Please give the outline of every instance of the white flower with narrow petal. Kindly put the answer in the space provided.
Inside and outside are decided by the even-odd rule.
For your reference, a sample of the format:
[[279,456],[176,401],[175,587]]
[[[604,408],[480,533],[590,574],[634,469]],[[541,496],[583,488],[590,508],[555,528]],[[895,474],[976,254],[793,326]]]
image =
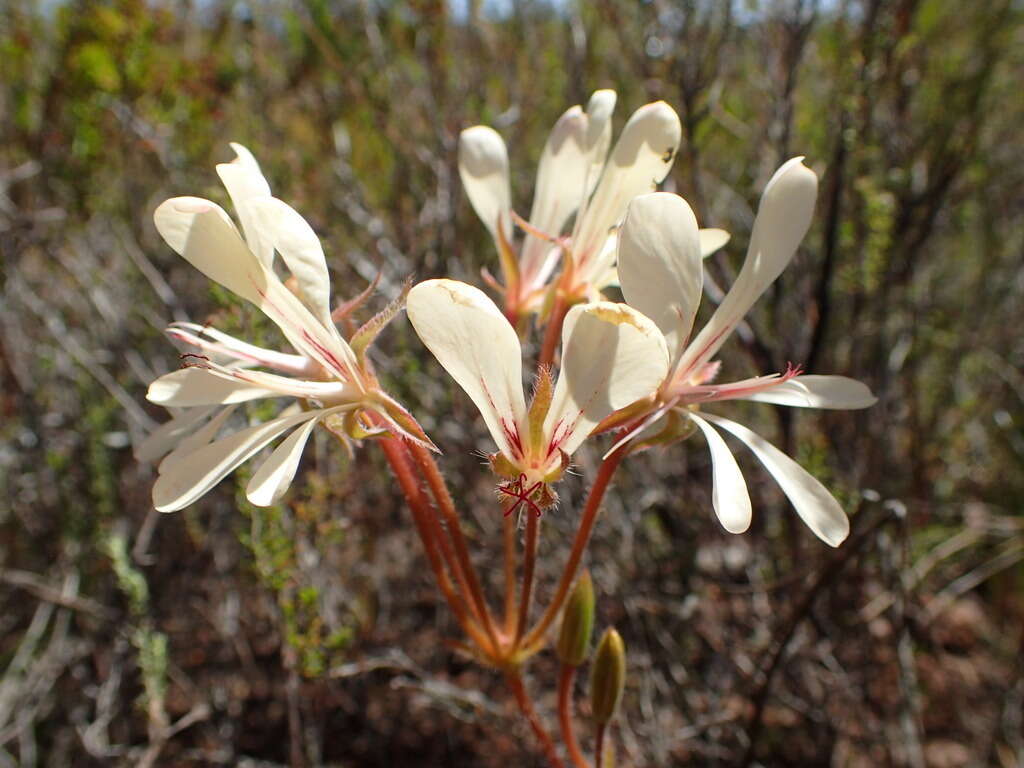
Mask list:
[[709,402],[742,399],[800,407],[859,410],[877,402],[865,384],[845,377],[801,375],[798,369],[731,383],[713,383],[720,364],[711,360],[751,307],[789,263],[810,226],[817,192],[817,176],[797,158],[788,161],[775,173],[762,194],[745,262],[735,283],[696,338],[690,338],[702,291],[702,258],[709,245],[687,203],[676,195],[657,193],[638,197],[632,202],[622,228],[618,254],[618,274],[625,301],[648,316],[664,334],[673,363],[659,393],[659,405],[635,426],[626,439],[648,430],[659,418],[673,411],[697,427],[707,440],[713,461],[713,506],[724,527],[735,534],[747,530],[751,519],[751,505],[743,477],[729,448],[714,427],[719,427],[745,443],[771,473],[806,524],[825,542],[836,547],[848,536],[849,522],[841,507],[821,483],[767,441],[736,422],[698,410]]
[[625,305],[606,302],[576,305],[567,315],[563,328],[562,368],[552,391],[549,378],[542,383],[531,407],[527,407],[522,384],[522,354],[518,335],[499,309],[482,291],[464,283],[444,279],[422,282],[409,291],[407,314],[421,340],[477,406],[500,452],[494,465],[509,477],[521,474],[528,483],[551,482],[562,474],[569,458],[599,422],[611,413],[653,393],[667,375],[669,359],[663,336],[649,319]]
[[[215,329],[191,323],[173,323],[167,333],[202,353],[185,355],[186,367],[154,380],[146,396],[153,403],[187,410],[153,433],[136,451],[140,458],[155,460],[164,455],[152,494],[157,510],[169,512],[188,506],[244,462],[281,436],[289,434],[255,472],[246,490],[250,502],[265,506],[280,500],[295,474],[304,446],[315,426],[345,413],[349,433],[366,429],[351,419],[360,410],[373,410],[386,428],[424,442],[429,441],[405,410],[380,390],[361,353],[384,323],[361,329],[350,346],[339,334],[331,315],[328,272],[321,244],[309,224],[287,204],[273,197],[252,154],[235,143],[236,161],[217,166],[235,206],[245,239],[222,208],[210,201],[193,197],[173,198],[162,203],[153,214],[156,227],[167,244],[208,277],[259,307],[280,329],[296,353],[284,353],[251,345]],[[287,408],[274,419],[222,437],[218,436],[237,404],[260,399],[290,397],[298,407]],[[275,252],[280,255],[294,281],[294,292],[284,285],[273,270]]]
[[[497,132],[487,126],[476,126],[461,132],[459,150],[460,173],[468,198],[495,241],[502,262],[506,308],[511,318],[537,309],[562,254],[566,260],[562,267],[568,279],[562,288],[576,300],[597,296],[598,290],[614,280],[615,232],[633,196],[651,191],[668,175],[681,139],[681,126],[676,112],[663,101],[642,106],[628,120],[611,152],[611,119],[617,95],[611,90],[599,90],[592,95],[585,112],[577,105],[566,111],[556,123],[541,154],[533,203],[528,222],[523,224],[526,234],[517,258],[513,244],[509,164],[506,146]],[[721,247],[721,229],[709,233],[708,248]],[[572,233],[562,232],[573,213],[577,213]]]

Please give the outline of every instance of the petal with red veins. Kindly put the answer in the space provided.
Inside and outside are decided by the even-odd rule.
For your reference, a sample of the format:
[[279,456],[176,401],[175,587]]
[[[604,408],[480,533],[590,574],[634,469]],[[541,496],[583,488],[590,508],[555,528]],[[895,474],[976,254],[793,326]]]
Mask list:
[[502,452],[512,459],[521,453],[520,431],[526,412],[521,376],[521,348],[518,335],[501,312],[485,294],[475,287],[454,280],[429,280],[412,287],[407,300],[408,316],[418,336],[479,409],[492,436]]

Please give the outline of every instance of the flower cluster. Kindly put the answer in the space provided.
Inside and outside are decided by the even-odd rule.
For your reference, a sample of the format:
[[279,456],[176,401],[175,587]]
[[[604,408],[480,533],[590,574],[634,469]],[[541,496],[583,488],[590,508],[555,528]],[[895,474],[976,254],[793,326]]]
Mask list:
[[[737,398],[799,407],[864,408],[875,402],[867,386],[843,377],[802,375],[798,368],[740,381],[719,384],[717,353],[752,305],[790,262],[811,223],[818,179],[797,157],[782,166],[764,189],[743,269],[700,333],[692,334],[704,284],[702,260],[729,241],[723,230],[700,229],[694,212],[680,196],[652,191],[670,170],[681,137],[678,116],[663,101],[642,106],[630,117],[611,152],[611,119],[616,99],[613,91],[597,91],[586,108],[569,108],[555,125],[543,151],[529,221],[511,210],[507,149],[495,130],[479,125],[461,133],[459,169],[470,201],[495,240],[502,271],[503,310],[475,286],[443,278],[415,284],[407,296],[408,317],[423,343],[476,405],[498,449],[490,459],[497,476],[516,483],[515,497],[541,509],[558,498],[550,486],[562,476],[573,453],[592,433],[621,429],[614,450],[634,450],[703,433],[713,460],[713,507],[726,530],[740,533],[750,525],[751,505],[743,477],[718,428],[743,441],[772,474],[812,532],[837,546],[850,530],[842,508],[820,483],[767,441],[741,425],[703,409],[710,404]],[[335,323],[346,307],[332,310],[326,258],[316,234],[297,212],[273,196],[254,158],[244,147],[233,145],[237,158],[216,168],[234,204],[240,228],[215,203],[191,196],[168,200],[155,211],[156,228],[171,247],[209,277],[260,308],[277,326],[293,350],[286,353],[253,346],[212,328],[188,323],[172,324],[167,333],[198,351],[183,356],[185,367],[154,381],[147,397],[157,404],[188,409],[155,433],[139,450],[142,457],[163,458],[153,496],[157,509],[172,511],[192,503],[232,470],[281,436],[288,435],[255,472],[246,491],[253,504],[271,504],[280,498],[294,477],[305,442],[318,423],[346,439],[388,434],[433,447],[411,414],[380,388],[365,349],[401,306],[397,303],[346,341]],[[524,395],[522,335],[530,315],[562,346],[557,376],[542,355],[530,404]],[[219,437],[238,404],[262,398],[290,398],[292,403],[271,420]],[[626,303],[608,301],[602,292],[617,284]],[[276,254],[291,279],[277,277]],[[517,249],[514,224],[525,233]]]
[[[169,246],[211,279],[260,308],[276,325],[295,352],[284,353],[251,345],[208,326],[185,323],[171,324],[167,334],[199,351],[183,355],[184,367],[153,381],[146,396],[152,403],[187,409],[151,435],[136,451],[141,458],[153,460],[163,457],[153,492],[154,504],[159,511],[175,511],[193,503],[232,471],[283,435],[290,433],[253,474],[245,493],[253,504],[265,506],[280,500],[295,475],[304,446],[317,424],[323,424],[343,438],[369,436],[383,428],[416,441],[429,442],[413,418],[380,388],[364,352],[398,307],[387,310],[346,340],[340,335],[334,318],[352,309],[349,305],[332,312],[327,262],[319,240],[307,222],[286,203],[273,197],[257,162],[246,148],[233,143],[236,160],[216,167],[237,212],[241,233],[224,210],[211,201],[194,197],[171,198],[160,205],[153,216],[157,229]],[[286,398],[293,401],[273,419],[219,437],[239,403],[268,398]],[[291,277],[289,288],[275,273],[275,254],[279,255]]]
[[[543,151],[529,220],[512,211],[506,146],[494,130],[479,125],[461,133],[459,168],[469,200],[494,238],[502,273],[501,283],[485,271],[484,279],[502,297],[503,308],[473,285],[450,279],[429,279],[406,288],[388,307],[353,332],[351,318],[375,287],[333,308],[326,257],[314,230],[294,209],[274,197],[252,154],[235,144],[236,160],[216,167],[233,203],[238,225],[214,202],[194,197],[172,198],[155,210],[155,225],[167,244],[211,279],[258,307],[277,327],[291,350],[283,352],[248,344],[208,325],[173,323],[167,334],[194,351],[182,355],[183,367],[151,383],[148,400],[181,412],[138,447],[139,458],[160,460],[153,496],[156,509],[173,512],[196,501],[236,468],[280,439],[251,476],[245,495],[257,506],[279,502],[297,473],[304,447],[319,424],[350,448],[352,441],[376,437],[409,508],[437,585],[469,643],[458,647],[503,674],[553,766],[561,764],[553,744],[534,712],[519,670],[546,643],[546,634],[566,605],[559,644],[559,725],[575,766],[589,766],[573,734],[571,707],[574,674],[588,657],[595,595],[586,575],[572,588],[611,478],[624,457],[702,434],[712,459],[712,505],[725,530],[741,534],[751,523],[752,507],[744,478],[722,431],[744,443],[768,470],[812,532],[835,547],[849,535],[849,520],[829,491],[792,459],[745,426],[705,409],[733,399],[800,407],[857,409],[876,402],[867,386],[842,376],[804,375],[799,367],[742,380],[720,382],[719,352],[754,304],[792,260],[812,222],[818,177],[796,157],[781,166],[763,190],[742,270],[700,331],[694,333],[704,285],[703,260],[729,242],[727,232],[702,228],[684,198],[654,190],[670,171],[680,139],[680,119],[663,101],[642,106],[630,117],[610,152],[614,92],[597,91],[585,110],[573,106],[558,120]],[[366,350],[403,307],[419,339],[476,406],[497,449],[488,455],[504,517],[504,617],[492,611],[460,525],[459,509],[431,452],[437,450],[411,413],[382,389]],[[564,569],[543,615],[530,625],[542,512],[558,502],[556,486],[588,437],[615,432],[583,505]],[[602,762],[605,729],[618,707],[626,677],[625,645],[613,628],[607,628],[593,658],[590,709],[596,725],[595,765]],[[271,399],[287,401],[273,418],[230,431],[243,403]],[[524,390],[524,341],[534,330],[541,337],[529,403]],[[517,526],[525,517],[520,569]]]

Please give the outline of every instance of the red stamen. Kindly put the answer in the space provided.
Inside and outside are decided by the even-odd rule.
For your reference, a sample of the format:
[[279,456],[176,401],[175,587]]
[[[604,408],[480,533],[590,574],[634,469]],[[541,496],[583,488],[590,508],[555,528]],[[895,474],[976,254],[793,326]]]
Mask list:
[[532,485],[529,489],[524,490],[526,479],[525,473],[521,473],[516,480],[498,486],[499,492],[517,499],[515,503],[504,513],[505,518],[509,516],[518,508],[520,504],[525,502],[538,518],[542,514],[539,507],[531,498],[532,494],[542,485],[542,481],[538,481]]

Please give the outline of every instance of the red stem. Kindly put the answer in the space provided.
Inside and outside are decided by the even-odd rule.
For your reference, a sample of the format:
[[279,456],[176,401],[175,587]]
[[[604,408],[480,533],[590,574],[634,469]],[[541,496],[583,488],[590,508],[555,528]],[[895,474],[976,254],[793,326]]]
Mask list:
[[468,546],[462,533],[454,503],[436,463],[428,450],[421,445],[409,443],[409,448],[426,480],[445,520],[448,534],[455,548],[456,562],[466,583],[478,617],[488,635],[495,649],[499,648],[494,622],[490,614],[479,578],[470,558]]
[[523,580],[518,615],[512,647],[516,648],[526,629],[531,601],[540,523],[540,516],[528,509],[526,513],[527,517],[527,525],[523,567]]
[[572,713],[572,692],[577,668],[567,664],[562,664],[558,684],[558,713],[562,738],[566,746],[571,760],[576,768],[591,768],[584,755],[575,736]]
[[512,691],[521,712],[527,720],[545,755],[553,768],[565,768],[564,764],[558,756],[553,741],[541,722],[524,687],[521,676],[515,672],[511,672],[506,675],[506,681]]
[[606,458],[602,463],[587,500],[573,543],[569,558],[564,569],[554,598],[537,624],[526,637],[523,646],[527,648],[542,643],[545,632],[557,617],[570,590],[597,518],[604,495],[615,471],[625,455],[626,446],[622,446]]
[[503,522],[504,554],[504,617],[505,633],[511,636],[516,632],[515,625],[516,616],[515,609],[516,585],[515,581],[516,569],[516,519],[514,515],[506,512]]
[[401,440],[389,437],[381,440],[380,444],[405,497],[436,580],[451,610],[465,633],[485,652],[496,649],[470,616],[468,607],[461,596],[457,594],[447,573],[428,521],[433,517],[428,502],[415,477],[409,462],[405,444]]
[[602,768],[606,728],[606,724],[596,724],[595,751],[595,768]]

